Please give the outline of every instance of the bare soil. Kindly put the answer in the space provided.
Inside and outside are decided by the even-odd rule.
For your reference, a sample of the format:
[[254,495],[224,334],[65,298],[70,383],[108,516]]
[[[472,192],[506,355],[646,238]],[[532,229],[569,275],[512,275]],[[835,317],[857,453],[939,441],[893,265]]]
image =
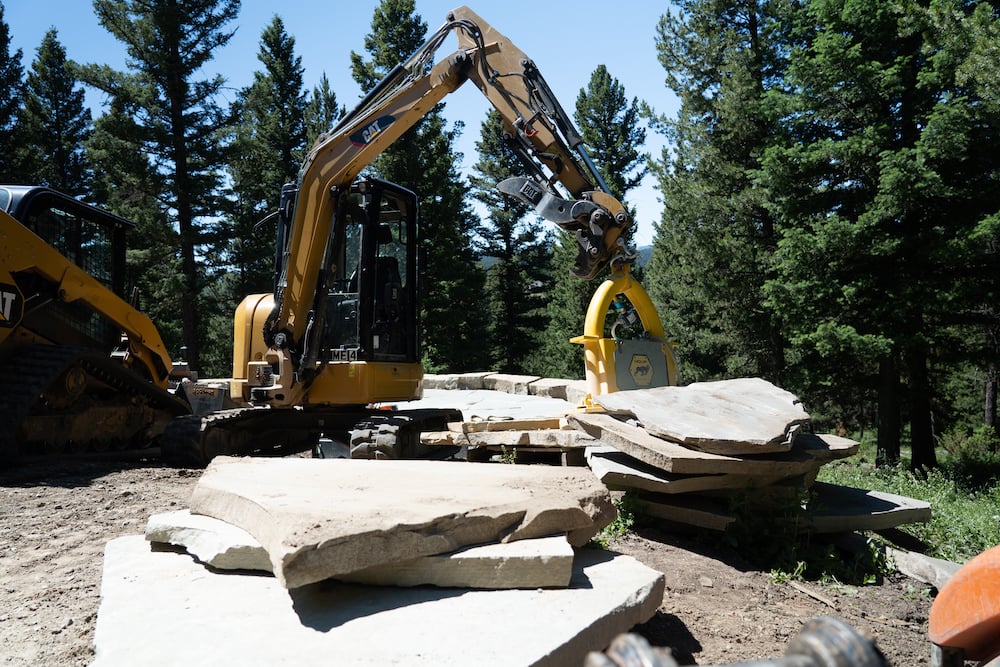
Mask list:
[[[93,658],[92,642],[99,604],[103,549],[107,541],[119,536],[142,533],[150,514],[184,508],[201,471],[166,468],[151,462],[129,463],[62,461],[0,471],[0,663],[8,665],[87,665]],[[930,647],[925,635],[931,600],[924,586],[899,575],[874,585],[859,587],[811,583],[779,583],[767,573],[748,567],[736,552],[709,542],[666,532],[642,530],[619,539],[613,547],[666,574],[666,592],[657,616],[636,629],[657,646],[671,646],[680,664],[725,664],[780,656],[805,620],[818,616],[838,616],[873,639],[892,665],[929,665]]]

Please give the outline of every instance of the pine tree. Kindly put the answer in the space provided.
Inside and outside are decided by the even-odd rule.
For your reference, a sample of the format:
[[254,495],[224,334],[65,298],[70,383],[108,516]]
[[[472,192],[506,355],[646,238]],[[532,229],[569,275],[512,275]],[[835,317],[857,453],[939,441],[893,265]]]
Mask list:
[[[628,208],[625,198],[628,192],[638,186],[646,172],[647,156],[640,151],[646,139],[646,130],[641,124],[638,98],[628,100],[624,88],[602,63],[592,73],[586,89],[581,89],[577,97],[575,118],[583,138],[602,178],[612,194]],[[541,346],[538,373],[552,377],[582,378],[584,369],[581,346],[568,342],[571,337],[582,334],[587,310],[596,284],[607,275],[607,269],[592,281],[582,281],[570,273],[579,249],[575,237],[568,232],[559,232],[552,262],[553,286],[550,293],[547,325]],[[634,234],[634,226],[627,229],[624,239],[629,245]]]
[[76,196],[88,195],[92,191],[93,174],[85,154],[84,145],[92,132],[91,111],[84,107],[84,89],[78,88],[55,28],[45,34],[27,77],[23,105],[19,118],[24,143],[18,151],[22,172],[33,181]]
[[[225,83],[221,75],[201,80],[197,78],[216,50],[226,44],[234,32],[225,28],[239,14],[239,0],[193,0],[181,3],[176,0],[95,0],[94,7],[101,25],[126,45],[131,72],[117,72],[106,66],[92,65],[81,68],[81,78],[105,92],[111,100],[112,112],[96,121],[104,144],[119,142],[129,152],[147,157],[159,189],[156,193],[162,223],[177,231],[172,250],[180,257],[181,283],[179,297],[182,340],[192,365],[203,371],[225,372],[225,368],[200,368],[201,347],[205,334],[201,313],[216,310],[210,303],[200,303],[204,278],[198,255],[213,256],[214,250],[206,247],[205,220],[223,208],[220,196],[224,151],[219,138],[231,120],[215,100]],[[131,157],[104,153],[107,162],[99,166],[110,183],[129,179],[123,171]],[[169,276],[161,276],[164,283],[174,280]],[[213,361],[220,366],[226,360],[219,358]]]
[[275,250],[274,227],[258,228],[258,223],[271,211],[276,210],[282,185],[295,180],[307,147],[306,138],[307,97],[303,90],[303,70],[300,57],[295,55],[295,40],[286,33],[283,21],[276,15],[262,33],[258,58],[264,70],[255,72],[252,84],[240,92],[237,105],[235,137],[230,168],[234,198],[231,239],[228,245],[227,262],[235,270],[234,293],[236,302],[247,294],[272,291]]
[[990,118],[976,89],[959,83],[956,66],[966,51],[959,34],[935,31],[934,11],[957,18],[977,11],[969,3],[947,2],[930,11],[920,2],[849,2],[837,9],[824,2],[810,2],[803,9],[807,27],[797,34],[790,57],[788,123],[796,142],[768,154],[766,176],[783,222],[776,277],[767,285],[769,298],[819,381],[851,381],[842,391],[859,391],[866,374],[879,393],[879,460],[893,463],[900,458],[901,416],[908,415],[913,467],[936,465],[932,410],[940,351],[962,349],[956,318],[996,287],[996,254],[982,253],[983,231],[992,224],[995,239],[998,200],[996,115]]
[[780,383],[784,376],[786,343],[773,313],[764,302],[763,289],[777,233],[765,194],[754,182],[767,146],[781,143],[780,111],[770,99],[784,69],[782,45],[777,30],[783,19],[784,2],[691,0],[677,3],[678,11],[665,13],[658,26],[657,47],[668,85],[682,101],[676,120],[658,119],[671,144],[654,166],[663,195],[664,210],[655,234],[653,255],[646,272],[646,286],[657,305],[666,330],[680,341],[681,376],[690,381],[757,374]]
[[[461,157],[453,148],[462,124],[448,131],[438,110],[432,110],[375,160],[371,167],[381,178],[401,184],[419,195],[421,216],[421,273],[424,286],[421,325],[425,366],[432,371],[478,368],[487,361],[481,341],[485,319],[481,311],[475,306],[482,297],[483,277],[471,242],[476,221],[466,201],[467,187],[461,179],[458,168]],[[415,12],[413,0],[382,0],[374,13],[371,32],[365,37],[365,47],[370,57],[366,60],[356,52],[351,54],[353,76],[365,91],[369,90],[397,64],[404,61],[424,43],[427,25]]]
[[23,53],[19,48],[11,53],[11,43],[9,27],[4,18],[4,8],[0,2],[0,85],[5,92],[0,98],[0,183],[23,183],[27,180],[19,168],[16,147],[21,145],[17,123],[19,110],[21,106],[24,82],[24,72],[21,64]]
[[533,215],[529,218],[528,205],[502,194],[496,189],[496,184],[507,178],[521,174],[522,167],[519,158],[504,140],[503,118],[497,110],[491,110],[481,125],[480,139],[475,143],[480,156],[474,167],[475,173],[471,180],[474,196],[487,208],[488,218],[479,229],[482,255],[496,261],[488,268],[485,303],[489,316],[488,326],[491,368],[510,373],[525,373],[525,365],[538,346],[539,332],[543,328],[547,288],[547,266],[550,261],[546,234],[541,222]]
[[304,112],[306,125],[307,147],[313,145],[320,135],[330,130],[335,121],[343,115],[344,111],[343,106],[338,106],[336,96],[325,73],[321,77],[319,84],[314,87]]

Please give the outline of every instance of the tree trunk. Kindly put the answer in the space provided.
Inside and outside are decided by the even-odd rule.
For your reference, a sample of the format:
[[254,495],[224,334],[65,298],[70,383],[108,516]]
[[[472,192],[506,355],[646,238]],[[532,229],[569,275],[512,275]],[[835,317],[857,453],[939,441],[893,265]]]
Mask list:
[[931,394],[928,373],[926,352],[921,349],[912,349],[906,354],[909,380],[910,400],[911,468],[917,470],[937,467],[931,407]]
[[894,465],[900,461],[900,428],[899,383],[898,369],[895,356],[891,354],[881,358],[879,364],[878,421],[878,428],[876,462],[876,466]]
[[998,385],[1000,385],[1000,366],[993,357],[987,364],[987,375],[985,383],[985,397],[984,424],[987,428],[992,429],[994,434],[1000,438],[1000,429],[997,422],[997,401]]

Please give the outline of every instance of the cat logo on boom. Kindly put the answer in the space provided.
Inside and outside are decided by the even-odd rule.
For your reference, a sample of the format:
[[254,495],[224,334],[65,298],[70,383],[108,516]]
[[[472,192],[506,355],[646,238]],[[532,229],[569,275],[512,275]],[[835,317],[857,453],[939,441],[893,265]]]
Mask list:
[[0,283],[0,328],[13,328],[21,320],[23,308],[23,299],[21,294],[17,287],[9,284]]

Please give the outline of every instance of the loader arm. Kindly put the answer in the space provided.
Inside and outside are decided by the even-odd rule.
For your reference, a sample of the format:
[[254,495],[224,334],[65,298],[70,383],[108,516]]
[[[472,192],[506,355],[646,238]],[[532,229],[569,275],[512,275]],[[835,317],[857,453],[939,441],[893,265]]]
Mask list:
[[[315,143],[300,169],[296,191],[288,196],[281,213],[283,229],[273,308],[264,327],[265,342],[274,350],[289,351],[294,367],[308,367],[315,359],[308,333],[316,317],[316,308],[326,290],[324,261],[331,238],[339,192],[344,192],[366,166],[452,92],[470,79],[504,118],[505,138],[530,171],[530,176],[506,180],[499,189],[532,205],[542,216],[576,235],[580,248],[574,274],[589,279],[615,258],[627,256],[620,236],[631,221],[623,206],[612,196],[584,150],[581,138],[533,63],[516,45],[464,6],[450,13],[447,20],[413,56],[393,69],[365,98]],[[458,34],[459,49],[432,65],[436,52],[451,31]]]
[[[6,281],[5,276],[33,274],[43,278],[60,302],[84,304],[123,332],[128,344],[120,353],[123,363],[130,366],[136,361],[140,362],[151,382],[161,388],[167,388],[172,362],[158,331],[148,316],[132,307],[85,271],[68,260],[30,230],[4,212],[0,210],[0,238],[3,242],[3,267],[0,271],[0,282]],[[18,333],[16,317],[14,322],[6,321],[0,328],[0,344],[4,343],[9,335]],[[12,277],[9,290],[16,290]],[[35,307],[31,302],[25,308]]]

